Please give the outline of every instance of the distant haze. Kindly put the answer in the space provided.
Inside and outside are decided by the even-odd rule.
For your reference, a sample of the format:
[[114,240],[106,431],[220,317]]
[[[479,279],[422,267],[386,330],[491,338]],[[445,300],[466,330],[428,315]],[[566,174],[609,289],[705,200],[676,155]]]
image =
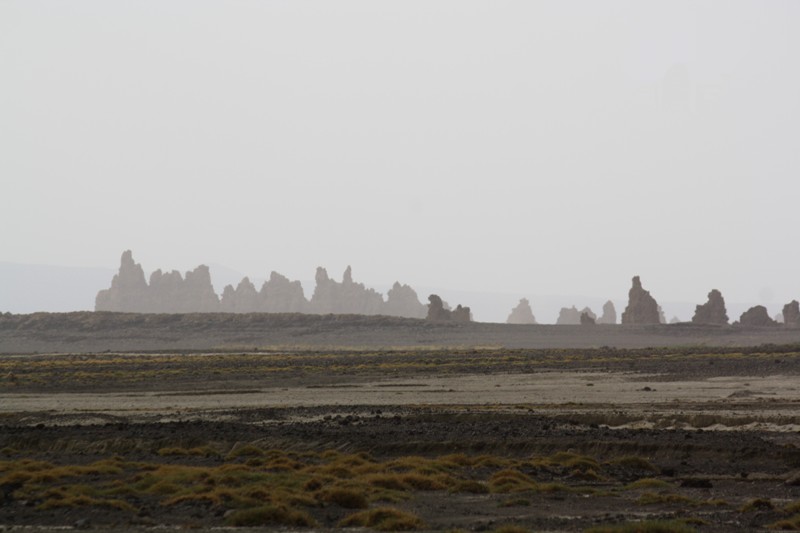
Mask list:
[[[204,262],[260,279],[274,269],[292,279],[311,280],[316,266],[325,266],[337,280],[349,263],[357,279],[380,289],[397,280],[415,287],[424,300],[426,287],[502,296],[509,307],[487,316],[471,301],[477,319],[501,319],[521,297],[528,297],[538,320],[552,323],[536,306],[549,295],[583,295],[560,305],[580,307],[613,298],[620,313],[634,274],[659,301],[702,303],[710,289],[719,288],[727,301],[765,304],[773,315],[790,299],[800,299],[800,247],[798,243],[800,179],[800,1],[674,1],[337,1],[270,2],[150,1],[134,2],[5,0],[0,11],[0,262],[117,270],[121,250],[132,249],[148,273],[157,268],[186,271]],[[0,311],[11,309],[7,289],[0,294]]]

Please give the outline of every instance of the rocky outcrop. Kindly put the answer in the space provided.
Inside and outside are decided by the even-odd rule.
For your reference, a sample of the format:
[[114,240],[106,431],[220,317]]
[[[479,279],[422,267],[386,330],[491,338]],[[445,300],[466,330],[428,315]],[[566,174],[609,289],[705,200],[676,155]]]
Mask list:
[[416,318],[425,318],[427,311],[426,306],[419,302],[418,296],[415,290],[407,285],[402,285],[396,281],[393,286],[387,293],[387,299],[382,314],[393,316]]
[[[248,313],[259,312],[282,313],[293,312],[323,314],[351,314],[374,315],[381,314],[414,318],[425,318],[427,307],[419,302],[416,292],[409,286],[395,283],[385,301],[380,293],[353,281],[351,267],[346,268],[342,282],[332,281],[324,268],[317,268],[315,291],[310,301],[305,298],[301,283],[273,272],[259,292],[249,278],[244,278],[235,288],[231,285],[225,286],[221,300],[214,291],[208,267],[202,265],[182,276],[178,271],[165,272],[155,270],[147,283],[142,266],[134,262],[131,251],[125,251],[122,256],[120,270],[114,277],[109,289],[98,291],[95,309],[101,311],[152,313],[180,313],[215,312]],[[457,309],[452,312],[458,317],[463,317],[465,311]]]
[[455,309],[451,310],[451,317],[452,321],[457,322],[472,322],[471,308],[458,304]]
[[796,300],[793,301],[785,305],[782,310],[783,318],[783,323],[785,327],[800,328],[800,303]]
[[166,313],[219,312],[219,300],[212,286],[208,267],[201,265],[194,270],[187,272],[185,278],[177,271],[172,271],[167,273],[157,270],[151,274],[149,284],[145,292],[149,307],[143,312]]
[[612,301],[608,300],[603,306],[603,314],[597,319],[597,323],[600,324],[612,325],[617,323],[617,315],[615,307]]
[[591,325],[595,325],[597,320],[593,317],[587,312],[582,312],[580,316],[580,324],[584,326]]
[[292,281],[275,271],[271,272],[269,280],[262,285],[259,295],[260,301],[260,310],[263,312],[275,313],[286,312],[295,312],[304,313],[308,312],[309,304],[304,295],[304,292],[300,281]]
[[471,312],[469,307],[463,307],[459,304],[456,308],[452,310],[448,309],[445,302],[437,295],[432,294],[428,297],[429,302],[426,320],[436,322],[471,322]]
[[625,310],[622,314],[621,321],[622,324],[657,324],[661,323],[661,318],[658,304],[648,291],[643,289],[639,276],[635,276],[632,281],[632,287],[629,292],[629,301]]
[[708,294],[708,300],[705,304],[697,306],[693,317],[691,321],[695,324],[724,325],[728,324],[729,320],[726,311],[725,301],[719,290],[713,289]]
[[261,310],[259,294],[254,285],[246,276],[237,286],[235,289],[231,285],[227,285],[224,289],[220,304],[220,310],[224,312],[245,313],[257,312]]
[[779,324],[771,318],[768,313],[766,307],[759,305],[750,308],[741,315],[738,323],[743,326],[776,326]]
[[141,265],[133,261],[131,250],[123,253],[118,274],[113,277],[110,289],[99,291],[94,308],[99,311],[158,313],[219,312],[219,299],[212,288],[208,267],[202,265],[187,273],[185,278],[177,271],[165,273],[158,269],[151,274],[149,285],[145,280]]
[[310,312],[320,314],[363,314],[370,315],[381,314],[384,303],[382,296],[372,289],[367,289],[363,284],[354,282],[352,278],[352,271],[350,265],[345,270],[342,283],[330,279],[325,268],[319,267],[316,274],[316,287],[310,302]]
[[201,312],[201,313],[218,311],[219,303],[219,299],[214,290],[211,281],[209,268],[204,265],[200,265],[193,270],[186,273],[184,284],[184,297],[182,301],[182,312]]
[[131,251],[127,250],[122,254],[119,272],[113,278],[109,289],[99,291],[96,297],[95,308],[99,311],[149,312],[149,304],[147,291],[148,287],[143,270],[140,264],[134,262]]
[[450,313],[449,309],[446,309],[443,300],[438,295],[432,294],[428,298],[429,302],[426,320],[436,322],[450,320]]
[[598,316],[587,307],[579,311],[575,306],[568,308],[562,308],[559,313],[559,317],[557,319],[556,325],[581,325],[581,318],[582,314],[585,314],[595,322]]
[[517,306],[513,308],[506,322],[509,324],[537,324],[536,320],[534,316],[528,299],[522,297]]

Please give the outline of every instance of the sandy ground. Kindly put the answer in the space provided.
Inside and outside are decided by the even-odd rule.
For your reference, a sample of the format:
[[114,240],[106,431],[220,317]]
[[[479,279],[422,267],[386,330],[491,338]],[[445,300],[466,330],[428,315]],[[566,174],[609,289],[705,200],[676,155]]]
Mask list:
[[[771,524],[793,520],[800,500],[800,347],[794,344],[745,347],[684,346],[627,350],[616,347],[538,349],[458,348],[328,350],[309,348],[273,351],[117,353],[75,352],[71,340],[53,354],[0,354],[0,527],[24,526],[36,529],[83,527],[110,531],[182,528],[209,530],[227,525],[241,503],[225,499],[171,504],[165,494],[136,488],[147,473],[161,468],[247,469],[252,477],[272,472],[260,458],[283,456],[311,468],[327,454],[361,454],[380,465],[398,461],[421,461],[461,454],[470,466],[448,471],[455,479],[477,483],[483,493],[407,488],[390,504],[418,517],[428,531],[490,531],[510,523],[531,531],[584,531],[594,526],[653,520],[677,520],[699,531],[767,531]],[[326,483],[353,484],[357,474],[345,470],[291,504],[314,519],[317,531],[334,531],[353,510],[325,501]],[[99,461],[121,465],[115,473],[65,477],[51,475],[39,486],[24,468],[76,468]],[[35,327],[0,339],[38,339],[57,344],[58,328]],[[531,481],[529,487],[510,492],[489,487],[496,476],[514,474]],[[120,485],[128,487],[115,508],[96,498]],[[65,505],[64,494],[71,489],[96,495]],[[188,484],[161,490],[196,492],[205,489]],[[237,457],[235,451],[251,447],[258,455]],[[334,328],[324,334],[328,340],[342,333]],[[214,450],[199,454],[164,450]],[[135,343],[136,335],[122,338],[122,343]],[[268,527],[286,529],[284,524],[269,522]],[[369,501],[370,509],[386,503]]]
[[[579,407],[585,410],[673,410],[677,404],[685,411],[700,403],[705,411],[737,413],[747,411],[753,414],[763,411],[780,412],[775,405],[781,403],[783,414],[794,414],[800,404],[800,382],[796,376],[775,375],[763,376],[725,376],[683,381],[662,381],[656,376],[631,372],[552,372],[533,374],[499,374],[390,379],[369,382],[341,383],[328,386],[304,386],[175,392],[170,390],[114,393],[0,393],[0,413],[37,412],[76,415],[82,413],[96,413],[134,418],[138,415],[170,416],[180,412],[246,409],[272,407],[350,406],[469,405],[515,406],[520,404],[562,408]],[[749,400],[745,409],[742,399]]]

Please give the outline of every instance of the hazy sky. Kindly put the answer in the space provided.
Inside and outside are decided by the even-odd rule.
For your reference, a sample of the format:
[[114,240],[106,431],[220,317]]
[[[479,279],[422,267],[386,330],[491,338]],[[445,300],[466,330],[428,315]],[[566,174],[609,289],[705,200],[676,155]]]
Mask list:
[[316,265],[325,265],[337,280],[348,263],[361,281],[517,293],[535,300],[535,294],[582,294],[623,299],[636,273],[657,298],[702,302],[710,288],[720,288],[727,299],[781,304],[800,295],[800,216],[800,2],[794,1],[436,1],[70,1],[0,0],[0,262],[117,267],[121,251],[130,248],[147,269],[190,269],[200,263],[218,263],[259,278],[274,269],[294,279],[311,279]]

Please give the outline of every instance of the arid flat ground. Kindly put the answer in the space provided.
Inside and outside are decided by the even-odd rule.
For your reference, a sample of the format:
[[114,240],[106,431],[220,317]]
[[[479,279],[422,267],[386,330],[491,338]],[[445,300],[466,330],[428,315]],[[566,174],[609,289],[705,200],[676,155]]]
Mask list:
[[108,529],[197,528],[262,526],[312,531],[357,526],[375,530],[495,531],[512,526],[531,531],[624,530],[634,524],[642,531],[753,531],[800,527],[800,344],[773,344],[758,346],[681,346],[637,349],[599,348],[427,347],[335,349],[311,346],[278,350],[121,352],[11,353],[0,356],[0,525]]
[[754,346],[762,344],[800,344],[800,328],[768,327],[706,326],[690,324],[605,326],[519,325],[484,323],[432,323],[424,320],[381,316],[277,314],[148,314],[75,312],[71,313],[38,313],[27,315],[0,314],[0,353],[78,353],[117,352],[301,350],[308,349],[413,349],[481,347],[510,348],[635,348],[677,346]]

